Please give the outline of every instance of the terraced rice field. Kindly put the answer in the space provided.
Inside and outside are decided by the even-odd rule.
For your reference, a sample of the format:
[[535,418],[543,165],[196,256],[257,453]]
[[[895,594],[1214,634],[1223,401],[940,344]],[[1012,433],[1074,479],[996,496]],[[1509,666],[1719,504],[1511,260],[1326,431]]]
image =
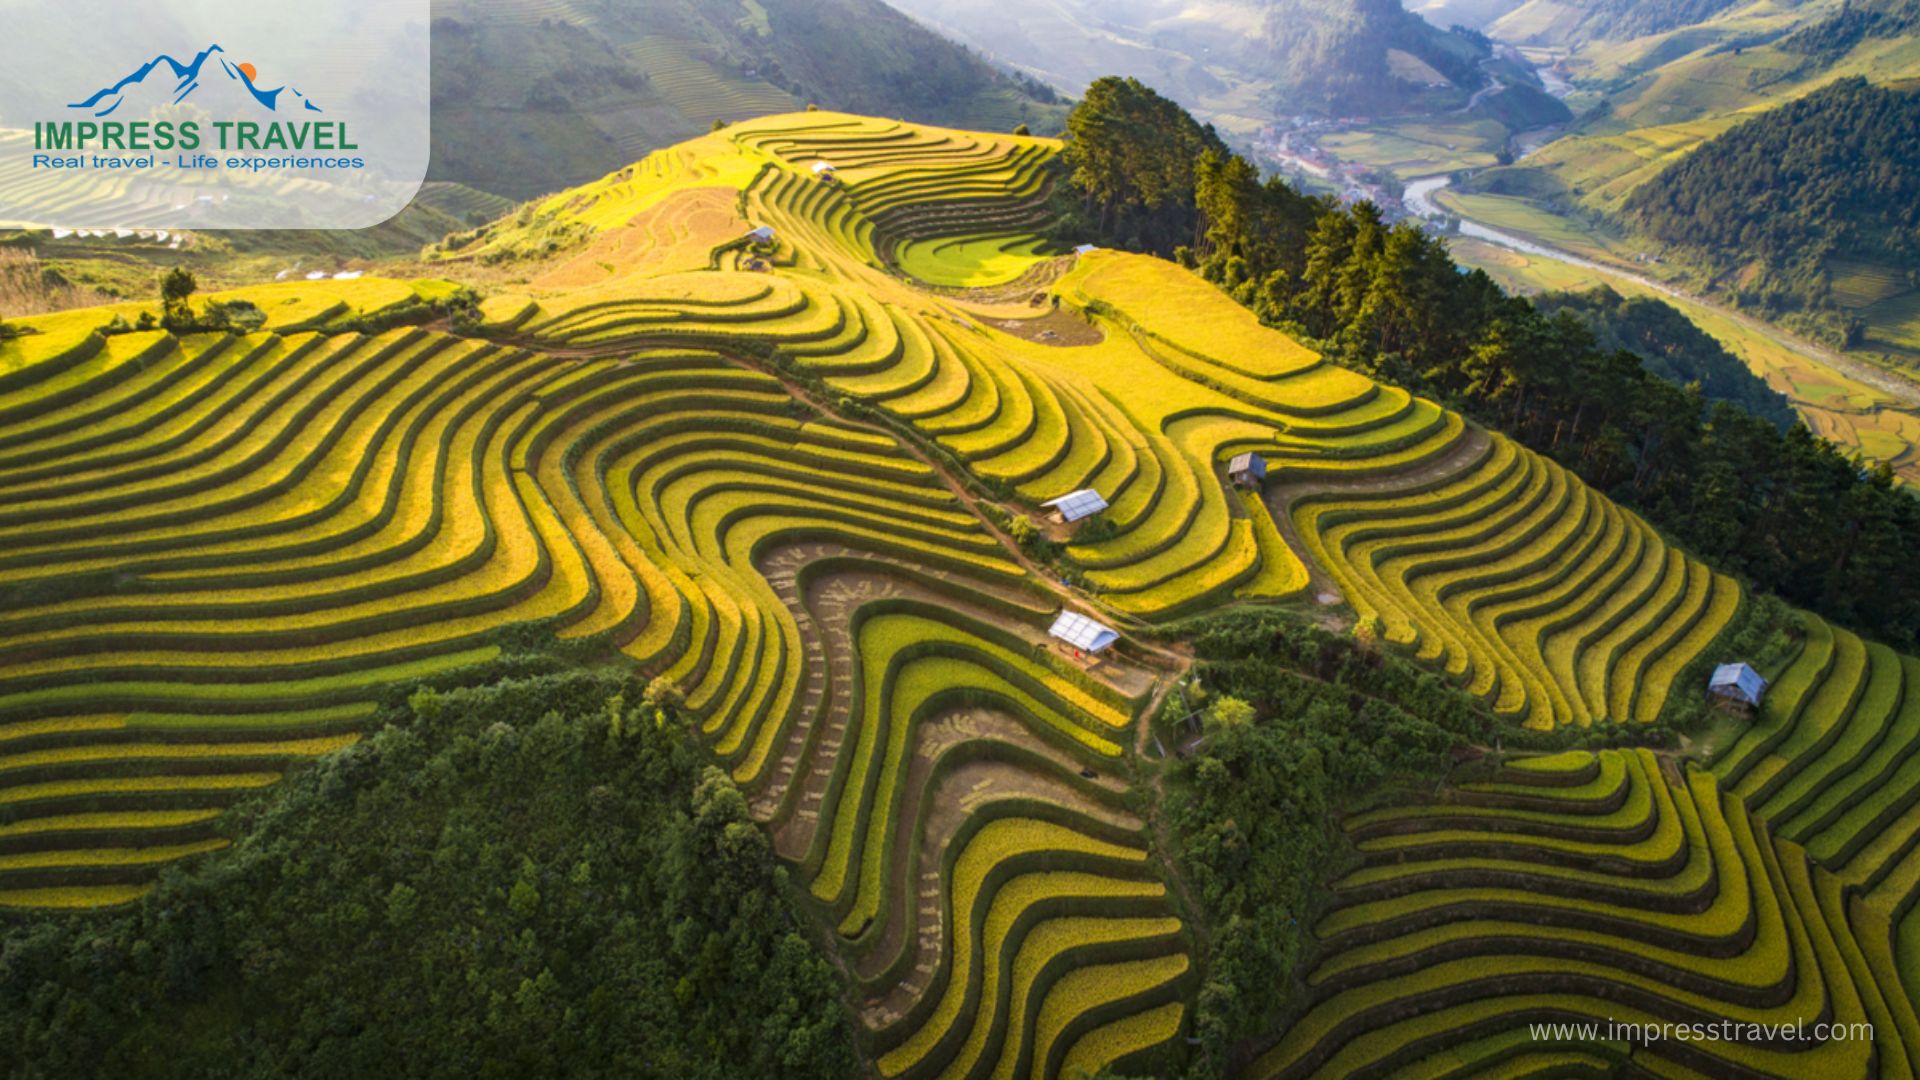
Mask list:
[[798,104],[792,95],[762,80],[745,76],[743,72],[723,70],[697,56],[702,47],[698,43],[650,35],[627,48],[656,90],[691,122],[704,127],[716,120],[736,121],[792,110]]
[[1858,895],[1862,922],[1895,937],[1897,968],[1910,993],[1920,993],[1920,920],[1912,915],[1920,895],[1920,763],[1914,752],[1920,732],[1920,662],[1806,615],[1807,631],[1795,655],[1778,673],[1757,720],[1712,767],[1724,787],[1742,797],[1771,823],[1777,835],[1804,845],[1810,854]]
[[1305,493],[1293,501],[1294,522],[1310,550],[1381,639],[1447,671],[1502,712],[1535,727],[1652,720],[1659,715],[1677,675],[1706,649],[1731,620],[1741,601],[1739,585],[1667,545],[1643,520],[1589,490],[1561,466],[1497,436],[1487,438],[1465,468],[1407,483]]
[[438,181],[424,183],[414,201],[452,215],[463,222],[472,219],[492,219],[508,212],[514,207],[512,200],[458,183]]
[[[0,610],[0,905],[92,907],[136,898],[162,864],[224,844],[212,822],[234,797],[273,781],[289,762],[344,746],[393,687],[490,662],[525,628],[596,643],[680,684],[715,754],[728,764],[815,898],[872,1000],[862,1014],[893,1075],[938,1073],[958,1060],[998,1071],[1057,1071],[1062,1061],[1105,1063],[1174,1037],[1188,992],[1185,941],[1118,775],[1157,673],[1120,658],[1089,672],[1043,644],[1058,601],[1035,583],[931,467],[879,427],[851,425],[803,406],[777,378],[723,358],[746,314],[822,347],[847,330],[837,296],[775,276],[726,271],[661,276],[648,300],[528,317],[527,338],[566,343],[549,352],[404,328],[373,336],[335,330],[338,318],[417,295],[405,282],[300,283],[249,290],[275,329],[243,338],[91,333],[115,312],[52,317],[0,353]],[[665,228],[641,245],[684,246],[686,236]]]
[[[882,1075],[1053,1075],[1133,1060],[1182,1036],[1198,973],[1130,783],[1143,714],[1179,664],[1135,637],[1097,665],[1050,646],[1045,627],[1065,604],[1131,632],[1225,604],[1344,600],[1362,626],[1535,728],[1654,720],[1739,611],[1742,592],[1551,462],[1423,400],[1329,364],[1172,263],[1109,251],[1062,257],[1038,244],[1052,143],[811,112],[739,123],[513,213],[448,259],[519,260],[527,283],[485,299],[483,338],[406,328],[362,335],[346,319],[445,293],[446,282],[293,282],[241,291],[270,314],[264,331],[244,337],[95,333],[120,307],[24,320],[40,332],[0,346],[0,906],[86,908],[136,899],[164,864],[218,847],[220,809],[297,762],[352,741],[382,697],[425,677],[457,678],[530,640],[569,640],[674,682],[834,937]],[[1259,1075],[1605,1068],[1622,1056],[1664,1075],[1858,1067],[1860,1047],[1743,1045],[1698,1050],[1520,1046],[1516,1023],[1622,1007],[1643,1018],[1857,1015],[1911,1030],[1900,980],[1919,970],[1920,774],[1910,777],[1914,662],[1814,624],[1756,723],[1709,773],[1679,775],[1640,752],[1532,761],[1439,805],[1379,811],[1347,823],[1363,864],[1340,881],[1305,1011],[1256,1064]],[[1029,566],[990,521],[1025,514],[1060,545],[1056,564]],[[1109,503],[1092,525],[1046,522],[1045,502],[1086,488]],[[1270,464],[1264,492],[1233,490],[1224,463],[1248,451]]]
[[[1861,931],[1859,900],[1837,876],[1810,862],[1799,845],[1774,835],[1709,773],[1675,771],[1646,751],[1607,751],[1518,760],[1489,781],[1462,785],[1442,804],[1392,806],[1347,821],[1361,863],[1334,884],[1335,906],[1313,930],[1321,948],[1305,980],[1307,1003],[1297,1021],[1247,1072],[1257,1077],[1526,1075],[1809,1076],[1912,1075],[1905,1048],[1917,1027],[1911,998],[1898,981],[1885,936]],[[1644,1025],[1735,1024],[1716,1039],[1606,1037],[1565,1046],[1530,1038],[1529,1023],[1584,1022]],[[1812,1037],[1815,1020],[1840,1025],[1871,1024],[1876,1036]]]

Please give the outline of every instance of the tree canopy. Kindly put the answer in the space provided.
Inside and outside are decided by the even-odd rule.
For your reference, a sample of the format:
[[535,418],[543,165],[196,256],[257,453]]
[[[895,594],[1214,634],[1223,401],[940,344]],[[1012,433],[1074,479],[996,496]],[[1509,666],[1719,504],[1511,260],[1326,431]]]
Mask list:
[[1920,158],[1920,93],[1894,91],[1854,76],[1766,112],[1710,140],[1633,191],[1620,210],[1626,223],[1702,265],[1725,284],[1739,303],[1770,313],[1825,312],[1840,344],[1855,345],[1863,329],[1859,319],[1838,312],[1832,289],[1835,258],[1904,268],[1911,285],[1920,284],[1920,180],[1911,164]]
[[301,770],[224,821],[236,847],[169,871],[158,889],[128,912],[93,920],[44,919],[9,934],[0,958],[0,1068],[12,1075],[393,1075],[509,1077],[564,1071],[574,1076],[854,1076],[860,1070],[836,972],[805,936],[764,832],[748,818],[745,797],[707,758],[675,707],[643,703],[637,689],[601,673],[579,672],[511,678],[488,687],[420,692],[365,741]]

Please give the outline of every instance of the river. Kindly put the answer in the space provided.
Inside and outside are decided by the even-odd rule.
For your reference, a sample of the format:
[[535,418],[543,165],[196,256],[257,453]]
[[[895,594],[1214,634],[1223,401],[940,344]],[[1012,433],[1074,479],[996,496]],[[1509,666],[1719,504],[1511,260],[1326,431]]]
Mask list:
[[[1792,335],[1771,324],[1651,278],[1609,264],[1605,264],[1461,217],[1458,235],[1619,278],[1685,304],[1709,308],[1785,348],[1884,393],[1910,407],[1920,407],[1920,384],[1856,359],[1839,354]],[[1432,196],[1452,183],[1448,174],[1414,180],[1406,184],[1402,204],[1412,213],[1431,221],[1449,213],[1437,205]]]

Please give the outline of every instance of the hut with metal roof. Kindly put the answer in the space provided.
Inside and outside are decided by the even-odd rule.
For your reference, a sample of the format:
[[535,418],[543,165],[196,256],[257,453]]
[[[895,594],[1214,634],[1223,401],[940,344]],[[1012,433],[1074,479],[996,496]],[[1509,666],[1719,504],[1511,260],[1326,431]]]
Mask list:
[[1052,500],[1045,501],[1042,505],[1053,509],[1064,522],[1071,523],[1089,517],[1108,508],[1108,503],[1098,491],[1091,489],[1080,489]]
[[1722,663],[1716,667],[1709,681],[1709,693],[1714,696],[1754,707],[1759,705],[1768,685],[1767,680],[1745,662]]
[[1048,631],[1053,637],[1089,654],[1097,654],[1111,647],[1120,637],[1117,631],[1086,616],[1072,611],[1063,610]]
[[1233,457],[1229,462],[1228,473],[1230,482],[1239,487],[1258,490],[1263,487],[1268,473],[1268,464],[1262,455],[1252,452],[1243,452]]

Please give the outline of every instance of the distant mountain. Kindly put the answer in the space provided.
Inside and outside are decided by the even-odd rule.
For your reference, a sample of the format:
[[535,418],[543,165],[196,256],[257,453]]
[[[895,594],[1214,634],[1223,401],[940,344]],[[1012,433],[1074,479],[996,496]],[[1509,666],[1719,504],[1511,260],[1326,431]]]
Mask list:
[[[1525,45],[1571,46],[1594,40],[1620,40],[1662,33],[1703,22],[1735,6],[1743,0],[1529,0],[1491,23],[1486,31],[1497,39]],[[1795,6],[1790,0],[1783,7]]]
[[1230,132],[1296,113],[1351,114],[1436,106],[1455,109],[1488,80],[1479,65],[1491,55],[1484,41],[1448,32],[1403,9],[1397,0],[1056,0],[1042,4],[1009,4],[1001,0],[895,0],[896,5],[999,59],[1075,95],[1096,78],[1112,74],[1134,76]]
[[1025,122],[1037,132],[1059,130],[1066,109],[1051,89],[1012,76],[876,0],[436,0],[433,42],[434,140],[430,178],[520,199],[599,177],[662,147],[709,130],[714,123],[803,108],[808,103],[943,124],[1003,131]]
[[1460,26],[1482,31],[1501,17],[1523,5],[1526,0],[1410,0],[1407,8],[1441,29]]
[[1477,65],[1481,55],[1463,39],[1438,30],[1423,19],[1404,10],[1398,0],[1270,0],[1255,5],[1263,17],[1263,34],[1252,45],[1253,54],[1272,66],[1284,96],[1327,111],[1368,112],[1392,108],[1409,100],[1415,83],[1398,75],[1391,53],[1396,50],[1415,58],[1455,86],[1472,91],[1486,82]]

